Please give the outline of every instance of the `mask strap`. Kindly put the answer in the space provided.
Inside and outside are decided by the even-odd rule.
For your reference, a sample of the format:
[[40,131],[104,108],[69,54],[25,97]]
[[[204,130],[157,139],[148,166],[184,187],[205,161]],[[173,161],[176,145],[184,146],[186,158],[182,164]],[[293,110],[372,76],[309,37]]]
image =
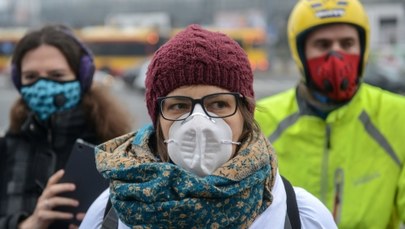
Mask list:
[[240,142],[236,142],[229,140],[222,140],[221,143],[226,144],[232,144],[239,145],[242,143]]
[[176,141],[173,139],[166,139],[168,140],[164,140],[164,144],[165,143],[167,144],[172,143]]

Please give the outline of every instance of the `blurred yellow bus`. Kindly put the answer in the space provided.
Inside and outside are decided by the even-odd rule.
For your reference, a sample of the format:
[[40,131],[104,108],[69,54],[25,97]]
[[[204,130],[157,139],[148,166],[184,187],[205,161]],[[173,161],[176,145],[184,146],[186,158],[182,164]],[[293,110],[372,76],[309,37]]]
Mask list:
[[20,38],[22,38],[28,30],[27,28],[0,28],[0,72],[5,73],[9,73],[11,58],[15,47]]
[[[267,50],[267,37],[265,29],[251,27],[231,28],[214,27],[204,26],[205,29],[212,31],[216,31],[221,32],[226,34],[237,42],[246,52],[250,62],[253,71],[268,71],[270,67]],[[183,29],[177,28],[173,29],[172,36]]]
[[163,42],[163,40],[155,30],[151,28],[122,28],[110,26],[96,26],[83,28],[77,31],[80,38],[90,49],[93,53],[97,69],[104,70],[113,75],[120,76],[124,71],[141,63],[147,57],[153,54]]

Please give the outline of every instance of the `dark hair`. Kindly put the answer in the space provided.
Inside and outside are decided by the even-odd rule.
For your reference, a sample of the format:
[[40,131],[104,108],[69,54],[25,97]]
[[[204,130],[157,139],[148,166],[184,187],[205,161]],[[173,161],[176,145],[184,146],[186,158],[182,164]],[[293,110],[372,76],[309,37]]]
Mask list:
[[79,74],[80,60],[81,56],[84,54],[82,49],[73,36],[73,31],[68,27],[64,25],[48,25],[38,30],[34,30],[27,33],[18,43],[15,49],[13,54],[12,63],[19,77],[21,77],[21,63],[26,53],[44,44],[52,46],[60,50],[63,55],[66,59],[69,66],[76,76]]
[[[255,99],[246,97],[241,100],[241,104],[240,102],[238,108],[244,120],[243,126],[243,130],[241,135],[238,141],[243,142],[249,140],[249,144],[257,139],[251,138],[254,136],[258,136],[251,133],[260,132],[259,124],[255,121],[253,113],[250,110],[251,107],[255,107]],[[155,154],[164,162],[168,162],[169,158],[167,149],[167,145],[164,142],[164,136],[161,127],[160,122],[160,118],[157,118],[156,121],[156,138],[154,150],[156,150]],[[237,147],[235,152],[239,152],[239,147]],[[158,115],[160,117],[160,112]]]

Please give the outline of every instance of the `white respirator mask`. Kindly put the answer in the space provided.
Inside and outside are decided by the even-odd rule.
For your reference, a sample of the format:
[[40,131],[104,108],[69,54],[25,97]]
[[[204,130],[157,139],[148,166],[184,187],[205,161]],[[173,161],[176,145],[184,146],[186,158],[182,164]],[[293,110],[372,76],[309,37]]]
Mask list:
[[[240,142],[232,142],[232,131],[229,125],[221,118],[212,118],[206,115],[200,104],[196,104],[193,113],[186,119],[182,121],[175,121],[171,126],[169,130],[169,139],[164,141],[167,145],[169,157],[175,164],[201,177],[203,177],[211,174],[226,162],[232,157],[232,144],[240,145]],[[189,114],[184,114],[181,118],[186,116]],[[215,114],[209,113],[210,115],[215,116]]]

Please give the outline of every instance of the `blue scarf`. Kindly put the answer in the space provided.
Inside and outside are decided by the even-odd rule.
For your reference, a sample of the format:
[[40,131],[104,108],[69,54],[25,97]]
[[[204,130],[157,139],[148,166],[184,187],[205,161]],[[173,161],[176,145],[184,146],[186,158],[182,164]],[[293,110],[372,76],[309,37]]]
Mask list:
[[110,180],[111,201],[121,221],[130,227],[147,228],[216,228],[220,227],[239,228],[246,228],[272,203],[271,189],[274,183],[274,178],[277,164],[270,144],[264,136],[257,134],[256,141],[252,144],[244,143],[237,155],[218,169],[211,175],[201,178],[189,172],[174,164],[159,162],[159,158],[151,152],[148,146],[148,142],[154,131],[152,126],[148,126],[138,131],[109,141],[96,148],[96,156],[97,168],[104,177]]

